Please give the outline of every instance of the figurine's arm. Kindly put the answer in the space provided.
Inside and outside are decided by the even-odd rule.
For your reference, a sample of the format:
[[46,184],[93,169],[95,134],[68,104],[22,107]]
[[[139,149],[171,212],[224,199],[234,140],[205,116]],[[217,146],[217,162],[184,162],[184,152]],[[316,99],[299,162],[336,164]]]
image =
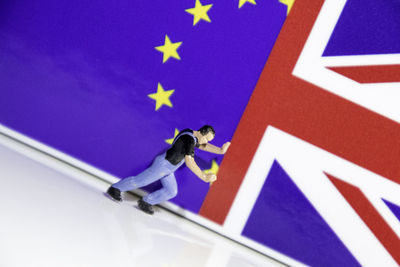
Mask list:
[[193,157],[189,155],[186,155],[185,158],[185,162],[188,168],[202,180],[205,182],[214,182],[216,179],[216,175],[211,173],[209,173],[207,174],[202,171],[201,170],[195,162]]
[[209,152],[217,154],[225,154],[229,147],[231,143],[230,142],[226,142],[221,148],[213,145],[209,143],[203,144],[199,146],[199,149]]

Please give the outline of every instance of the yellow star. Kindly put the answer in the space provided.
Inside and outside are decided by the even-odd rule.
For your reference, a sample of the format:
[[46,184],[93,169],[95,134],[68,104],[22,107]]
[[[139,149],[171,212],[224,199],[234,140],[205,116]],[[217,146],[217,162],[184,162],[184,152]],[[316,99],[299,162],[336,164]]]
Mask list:
[[[210,169],[206,170],[203,171],[206,173],[212,173],[216,175],[217,175],[219,168],[218,164],[217,164],[214,159],[212,162],[212,165]],[[212,182],[211,181],[209,185],[211,186],[214,183]]]
[[185,11],[188,13],[193,15],[194,17],[193,26],[194,26],[202,19],[208,22],[212,22],[211,21],[207,13],[212,6],[212,4],[203,6],[199,0],[196,0],[195,6],[194,8],[186,9]]
[[252,4],[256,5],[256,4],[255,0],[239,0],[239,8],[241,8],[244,4],[248,2]]
[[177,49],[179,48],[182,43],[183,42],[180,42],[172,43],[168,36],[166,34],[165,39],[165,41],[163,46],[159,46],[155,47],[155,49],[163,53],[163,63],[164,63],[171,57],[175,58],[179,60],[180,60],[180,57],[178,53],[177,54]]
[[179,133],[179,130],[175,128],[175,130],[174,137],[170,139],[165,140],[165,142],[171,145],[172,145],[173,142],[175,138]]
[[287,7],[287,15],[288,15],[293,5],[295,0],[279,0],[279,2],[285,4]]
[[212,165],[210,169],[206,170],[203,171],[206,173],[212,173],[216,175],[217,175],[219,168],[219,167],[215,160],[212,160]]
[[174,90],[171,90],[165,91],[160,83],[158,83],[157,92],[158,93],[149,94],[148,97],[155,100],[156,101],[156,105],[155,109],[156,111],[163,105],[168,105],[166,106],[172,107],[172,104],[169,98],[173,94]]

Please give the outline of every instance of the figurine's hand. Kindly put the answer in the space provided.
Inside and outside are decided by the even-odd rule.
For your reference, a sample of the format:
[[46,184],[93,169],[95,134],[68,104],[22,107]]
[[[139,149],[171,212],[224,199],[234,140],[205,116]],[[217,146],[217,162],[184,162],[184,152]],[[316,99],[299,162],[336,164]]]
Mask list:
[[213,182],[217,180],[217,178],[215,174],[211,173],[207,173],[205,177],[205,181],[208,182]]
[[222,154],[225,154],[231,144],[230,142],[227,142],[222,146],[221,151],[222,149]]

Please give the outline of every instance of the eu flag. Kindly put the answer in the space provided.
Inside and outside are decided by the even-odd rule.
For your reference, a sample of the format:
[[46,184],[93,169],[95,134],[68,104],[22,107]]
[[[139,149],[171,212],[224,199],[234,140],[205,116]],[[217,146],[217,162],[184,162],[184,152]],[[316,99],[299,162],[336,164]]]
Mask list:
[[[171,0],[137,1],[117,0],[113,1],[63,0],[29,0],[19,1],[3,0],[0,6],[2,13],[0,24],[0,123],[104,171],[121,178],[136,174],[148,166],[156,155],[168,148],[168,140],[174,137],[175,132],[187,128],[196,130],[205,124],[212,125],[216,131],[215,145],[220,146],[231,138],[248,102],[286,16],[287,7],[277,0]],[[179,194],[172,202],[197,213],[210,186],[195,177],[186,167],[176,172]],[[198,151],[195,159],[201,168],[217,170],[223,157]]]

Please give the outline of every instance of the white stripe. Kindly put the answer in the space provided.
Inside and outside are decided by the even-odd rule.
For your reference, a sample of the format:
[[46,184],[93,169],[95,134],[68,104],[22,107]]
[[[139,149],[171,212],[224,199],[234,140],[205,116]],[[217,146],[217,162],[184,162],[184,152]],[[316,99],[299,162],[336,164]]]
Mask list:
[[[400,98],[400,82],[392,83],[381,83],[361,84],[349,78],[339,74],[325,67],[328,66],[368,65],[385,64],[400,64],[400,55],[396,54],[375,56],[369,55],[365,56],[321,57],[334,29],[342,11],[346,1],[342,0],[326,0],[323,5],[320,13],[300,55],[292,74],[300,78],[321,88],[389,118],[400,123],[400,111],[397,100]],[[354,59],[354,64],[350,62]]]
[[321,58],[321,62],[322,66],[329,67],[352,66],[362,66],[385,65],[393,65],[400,64],[400,54],[385,54],[381,55],[368,55],[346,56],[330,56]]
[[[270,170],[272,161],[276,159],[299,188],[305,195],[315,208],[350,251],[363,266],[397,266],[396,262],[336,188],[325,175],[324,171],[336,177],[363,189],[373,190],[374,194],[384,198],[396,204],[400,204],[400,185],[312,145],[302,140],[269,126],[264,135],[229,213],[224,225],[227,231],[231,231],[236,234],[240,234],[245,226],[249,215]],[[390,224],[397,233],[400,226],[399,221],[391,220]],[[377,207],[379,213],[387,213],[387,207],[382,206]],[[384,214],[385,219],[389,217]]]

